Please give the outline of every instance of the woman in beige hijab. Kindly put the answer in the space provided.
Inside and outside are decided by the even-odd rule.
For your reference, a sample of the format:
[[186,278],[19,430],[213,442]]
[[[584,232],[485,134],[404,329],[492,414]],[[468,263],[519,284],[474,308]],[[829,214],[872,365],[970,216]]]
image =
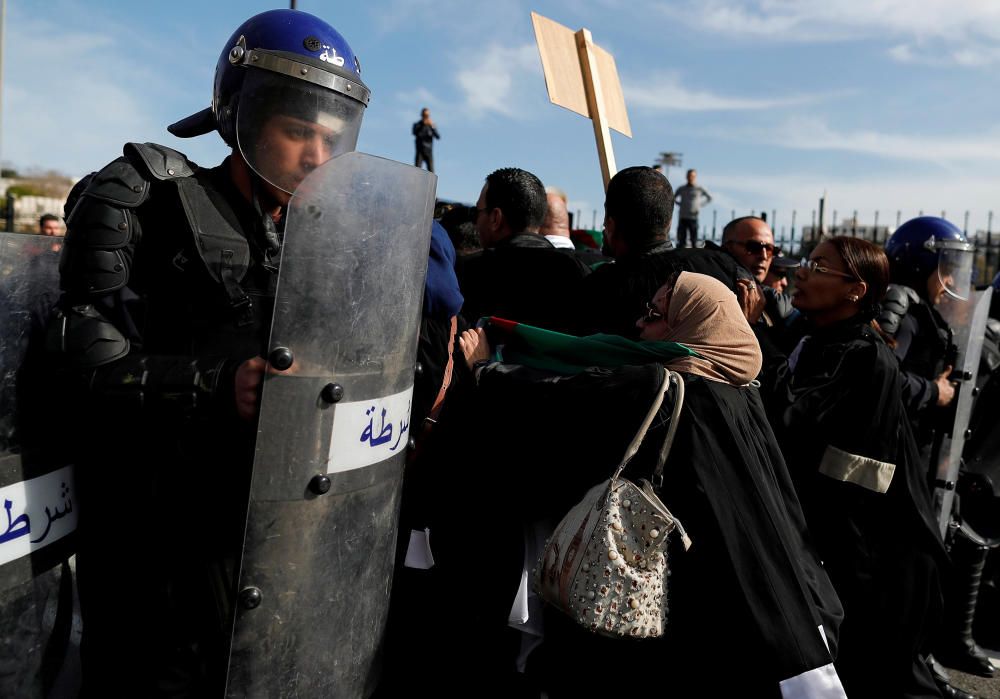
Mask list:
[[[494,401],[508,397],[537,414],[539,405],[552,406],[551,415],[576,411],[582,402],[595,406],[593,426],[585,435],[559,438],[559,458],[537,459],[539,439],[517,453],[531,464],[531,491],[553,472],[564,489],[577,488],[594,466],[595,456],[612,437],[610,428],[640,400],[622,400],[621,384],[637,393],[653,383],[650,362],[680,373],[685,383],[684,402],[658,494],[671,512],[681,520],[693,544],[689,550],[670,551],[669,621],[663,638],[638,641],[600,639],[557,612],[546,615],[545,641],[535,661],[540,683],[552,697],[613,695],[635,677],[644,678],[656,696],[844,697],[833,662],[842,608],[829,580],[806,538],[804,519],[780,451],[764,413],[754,380],[761,367],[761,351],[733,292],[716,279],[684,271],[657,291],[638,323],[642,339],[623,366],[607,364],[566,377],[533,376],[516,383],[520,369],[506,361],[480,367],[479,391]],[[658,458],[670,406],[665,405],[625,474],[632,479],[647,478]],[[472,365],[488,356],[482,332],[469,331],[459,343]],[[522,419],[503,432],[503,443],[518,443],[538,421]],[[561,422],[548,418],[548,434],[570,435]],[[679,351],[670,343],[680,343],[693,352]],[[571,387],[582,384],[589,390],[573,392]]]
[[637,321],[641,339],[677,342],[695,351],[699,356],[676,359],[666,364],[670,369],[737,386],[749,384],[760,371],[762,359],[757,340],[747,322],[734,294],[721,282],[706,275],[687,272],[681,272],[661,287],[647,305],[647,314]]

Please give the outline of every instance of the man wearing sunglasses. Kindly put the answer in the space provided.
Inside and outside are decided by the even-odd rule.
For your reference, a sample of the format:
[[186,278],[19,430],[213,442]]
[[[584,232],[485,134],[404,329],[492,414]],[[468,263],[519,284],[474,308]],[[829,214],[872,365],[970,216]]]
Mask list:
[[775,247],[771,230],[763,219],[751,215],[735,219],[725,226],[723,230],[722,247],[739,262],[741,266],[748,270],[758,283],[764,283],[775,255],[781,252]]
[[792,323],[797,316],[786,294],[766,284],[773,263],[782,250],[774,245],[772,230],[763,219],[753,216],[735,218],[723,228],[722,248],[742,266],[756,281],[756,289],[749,285],[738,293],[749,321],[762,345],[771,345],[776,352],[765,352],[765,356],[787,353],[794,347],[801,335]]

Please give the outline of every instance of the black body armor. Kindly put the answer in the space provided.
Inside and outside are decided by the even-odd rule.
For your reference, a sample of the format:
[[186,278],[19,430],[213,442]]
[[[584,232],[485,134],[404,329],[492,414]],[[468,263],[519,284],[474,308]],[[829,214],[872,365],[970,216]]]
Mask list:
[[52,389],[76,403],[66,430],[75,450],[81,501],[79,579],[84,625],[84,696],[200,696],[216,690],[225,667],[254,446],[255,425],[238,419],[234,403],[234,375],[242,361],[265,354],[277,277],[277,236],[272,221],[242,197],[229,178],[228,161],[213,169],[200,168],[175,151],[152,144],[127,144],[123,156],[90,177],[73,206],[60,267],[62,298],[46,339],[50,355],[60,358]]

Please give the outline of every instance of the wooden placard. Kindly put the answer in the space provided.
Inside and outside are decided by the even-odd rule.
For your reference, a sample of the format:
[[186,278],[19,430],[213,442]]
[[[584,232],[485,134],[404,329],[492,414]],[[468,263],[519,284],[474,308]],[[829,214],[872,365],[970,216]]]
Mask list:
[[[578,40],[579,33],[532,11],[531,17],[540,54],[550,102],[592,119],[594,115],[589,107],[582,65],[585,59],[581,56]],[[603,98],[600,104],[608,127],[628,137],[632,136],[622,90],[613,56],[601,47],[588,41],[597,68],[596,75]]]

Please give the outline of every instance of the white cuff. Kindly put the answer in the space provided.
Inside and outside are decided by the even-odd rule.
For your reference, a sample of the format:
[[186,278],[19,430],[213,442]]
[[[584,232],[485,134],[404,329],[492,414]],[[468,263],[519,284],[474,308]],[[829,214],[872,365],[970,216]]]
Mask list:
[[779,683],[782,699],[846,699],[846,695],[838,675],[832,663],[808,671],[794,677],[783,680]]
[[890,463],[882,462],[875,459],[846,452],[830,445],[825,451],[819,467],[819,472],[829,477],[846,482],[850,482],[878,493],[886,493],[891,483],[896,465]]

